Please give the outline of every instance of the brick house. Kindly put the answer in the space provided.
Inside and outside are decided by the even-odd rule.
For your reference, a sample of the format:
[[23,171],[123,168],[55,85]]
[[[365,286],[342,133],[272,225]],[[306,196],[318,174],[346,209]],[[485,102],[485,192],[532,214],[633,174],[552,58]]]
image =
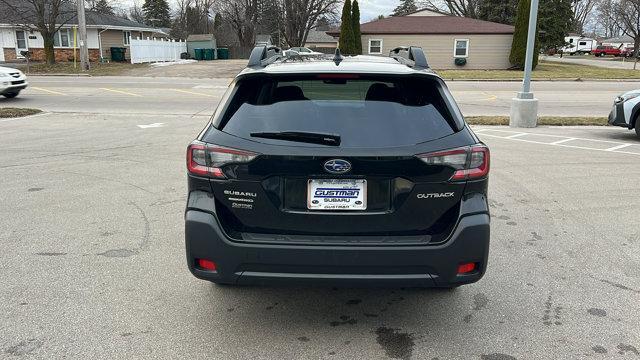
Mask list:
[[[90,61],[111,60],[110,47],[117,47],[128,48],[131,38],[169,38],[168,34],[161,30],[142,24],[115,16],[101,14],[91,11],[86,11],[87,33],[87,40]],[[23,58],[21,51],[30,51],[32,60],[41,61],[45,60],[44,51],[44,43],[42,35],[28,26],[21,25],[27,20],[24,15],[11,14],[16,11],[0,0],[0,62],[14,61]],[[74,15],[70,20],[64,19],[65,23],[55,35],[54,40],[54,50],[56,61],[73,61],[76,44],[77,19]],[[124,55],[129,59],[129,53],[128,49]],[[67,13],[73,14],[72,8]]]

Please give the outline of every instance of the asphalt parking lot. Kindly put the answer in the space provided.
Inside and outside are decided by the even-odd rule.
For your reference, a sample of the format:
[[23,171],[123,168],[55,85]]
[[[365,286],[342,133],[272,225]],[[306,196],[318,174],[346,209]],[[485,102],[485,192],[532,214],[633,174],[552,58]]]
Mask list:
[[[492,245],[487,275],[478,283],[454,290],[219,287],[193,278],[187,269],[184,256],[183,221],[186,186],[184,154],[186,146],[205,124],[218,96],[212,88],[159,83],[154,86],[193,92],[184,103],[162,97],[156,106],[141,106],[137,114],[126,109],[145,99],[112,91],[138,93],[123,87],[102,85],[99,93],[119,100],[84,102],[70,95],[40,94],[52,108],[63,106],[66,110],[20,119],[0,120],[0,299],[0,358],[93,358],[108,359],[161,358],[284,359],[640,359],[640,267],[640,143],[634,133],[620,128],[539,128],[520,131],[504,127],[477,127],[477,133],[492,149],[490,201],[492,213]],[[37,86],[62,93],[75,90]]]

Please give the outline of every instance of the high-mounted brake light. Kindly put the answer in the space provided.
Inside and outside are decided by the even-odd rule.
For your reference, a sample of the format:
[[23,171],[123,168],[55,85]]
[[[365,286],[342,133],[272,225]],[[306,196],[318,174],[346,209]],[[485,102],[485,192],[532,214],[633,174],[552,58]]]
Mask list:
[[258,154],[252,152],[213,145],[206,145],[198,143],[190,144],[187,150],[187,168],[190,173],[195,175],[216,178],[226,178],[222,169],[223,166],[234,163],[236,164],[249,162],[255,158]]
[[490,154],[489,149],[483,145],[474,145],[476,146],[465,147],[431,153],[417,155],[421,160],[430,165],[440,165],[452,167],[455,171],[450,180],[456,181],[476,179],[487,176],[489,172]]

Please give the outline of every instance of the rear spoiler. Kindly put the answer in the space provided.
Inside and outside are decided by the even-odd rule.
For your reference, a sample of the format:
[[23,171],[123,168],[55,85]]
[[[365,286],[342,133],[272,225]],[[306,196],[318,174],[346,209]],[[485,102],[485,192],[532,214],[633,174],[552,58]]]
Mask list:
[[274,62],[279,59],[284,57],[283,53],[281,48],[274,46],[260,45],[255,47],[252,51],[250,55],[249,60],[247,67],[251,68],[262,67]]
[[429,69],[425,53],[421,47],[413,46],[402,46],[392,49],[389,53],[389,57],[393,58],[399,62],[415,69]]

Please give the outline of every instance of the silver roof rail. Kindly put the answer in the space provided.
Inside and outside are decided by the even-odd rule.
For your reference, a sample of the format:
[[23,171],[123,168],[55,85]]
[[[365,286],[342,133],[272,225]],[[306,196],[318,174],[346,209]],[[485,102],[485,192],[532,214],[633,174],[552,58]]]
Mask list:
[[429,69],[425,53],[421,47],[413,46],[402,46],[391,49],[388,56],[395,59],[399,62],[415,69]]
[[253,68],[260,67],[264,67],[269,64],[270,64],[283,57],[282,50],[278,47],[274,46],[261,45],[254,47],[250,55],[249,60],[247,67]]

